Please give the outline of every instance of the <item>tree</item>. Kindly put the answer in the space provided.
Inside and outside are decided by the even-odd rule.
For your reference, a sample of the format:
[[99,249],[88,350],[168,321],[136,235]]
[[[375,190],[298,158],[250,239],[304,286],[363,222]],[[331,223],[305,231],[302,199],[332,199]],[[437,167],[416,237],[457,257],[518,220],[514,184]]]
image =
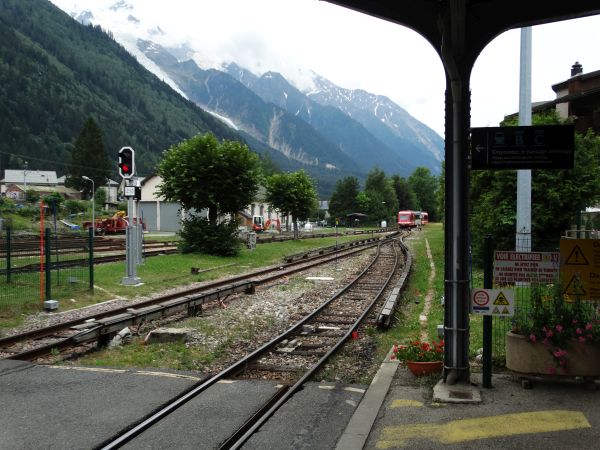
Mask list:
[[355,177],[349,176],[336,182],[335,190],[334,191],[329,202],[329,213],[334,219],[341,218],[345,218],[347,214],[359,212],[359,204],[357,198],[360,191],[360,181]]
[[304,220],[308,218],[310,213],[317,206],[317,191],[312,178],[305,171],[301,170],[296,172],[290,173],[275,174],[266,178],[266,191],[265,200],[285,215],[291,215],[294,226],[294,237],[298,238],[298,220]]
[[413,173],[409,176],[408,181],[414,192],[417,198],[420,210],[428,212],[430,221],[437,221],[437,197],[436,195],[439,185],[437,177],[431,174],[430,170],[425,167],[417,167]]
[[398,203],[398,210],[415,210],[419,209],[418,202],[415,193],[406,179],[397,175],[392,175],[392,185],[394,189]]
[[86,197],[91,195],[92,189],[92,183],[86,180],[82,179],[82,175],[91,178],[94,182],[94,186],[99,186],[104,184],[109,176],[111,169],[111,164],[104,145],[101,131],[91,116],[86,121],[72,149],[71,156],[71,163],[69,167],[65,184],[70,187],[77,189],[83,192]]
[[[532,177],[532,247],[539,251],[555,249],[562,233],[573,224],[579,211],[586,206],[597,204],[600,200],[600,180],[597,175],[600,170],[600,137],[590,130],[585,135],[575,133],[575,162],[573,170],[532,170]],[[471,223],[472,245],[475,261],[480,262],[483,239],[486,234],[494,235],[497,249],[510,249],[515,247],[516,197],[516,171],[484,171],[472,171],[471,180]],[[536,125],[557,123],[561,122],[555,112],[533,115],[532,122]],[[516,124],[516,120],[504,124]]]
[[395,215],[398,210],[398,202],[395,191],[392,184],[392,180],[386,177],[385,173],[380,168],[373,168],[368,175],[365,184],[365,192],[367,199],[366,211],[372,220],[378,221],[384,218],[388,218]]
[[[257,193],[261,175],[259,160],[257,155],[251,152],[247,146],[237,141],[223,141],[219,143],[214,135],[208,133],[204,135],[199,135],[174,145],[165,152],[163,160],[157,165],[157,173],[163,179],[157,190],[167,201],[179,201],[183,208],[193,212],[189,220],[184,221],[182,235],[187,244],[187,251],[203,251],[220,254],[236,254],[235,235],[237,222],[231,218],[253,201]],[[229,239],[230,247],[225,248],[221,247],[220,239]],[[197,214],[204,209],[209,210],[206,221]],[[200,232],[191,234],[192,228]]]

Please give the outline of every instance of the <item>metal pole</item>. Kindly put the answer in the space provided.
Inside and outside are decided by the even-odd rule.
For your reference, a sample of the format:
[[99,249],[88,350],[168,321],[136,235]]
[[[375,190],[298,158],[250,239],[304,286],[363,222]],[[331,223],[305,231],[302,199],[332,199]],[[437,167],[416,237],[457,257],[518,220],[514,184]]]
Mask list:
[[[492,357],[493,319],[491,315],[485,315],[483,318],[483,364],[482,385],[486,388],[492,388]],[[491,235],[486,235],[484,242],[484,278],[483,285],[484,289],[491,289],[493,286],[493,239]]]
[[94,181],[90,178],[86,176],[82,176],[82,180],[83,179],[92,183],[92,231],[93,229],[92,236],[94,239],[95,235],[95,185]]
[[12,261],[11,263],[12,243],[12,227],[7,227],[6,231],[7,247],[7,251],[6,249],[7,255],[6,269],[7,277],[7,283],[10,283],[11,281]]
[[93,230],[88,230],[88,254],[89,276],[89,287],[93,292],[94,284],[94,239]]
[[[133,224],[132,217],[134,213],[133,196],[128,194],[128,224],[126,230],[126,275],[122,280],[122,284],[127,285],[136,285],[142,282],[137,275],[136,269],[137,265],[136,262],[137,258],[136,253],[136,228]],[[128,182],[127,182],[126,188],[132,185]]]
[[[517,196],[516,239],[516,251],[531,252],[531,170],[517,170]],[[520,65],[519,115],[519,125],[524,126],[532,125],[531,100],[532,28],[530,27],[521,28]]]

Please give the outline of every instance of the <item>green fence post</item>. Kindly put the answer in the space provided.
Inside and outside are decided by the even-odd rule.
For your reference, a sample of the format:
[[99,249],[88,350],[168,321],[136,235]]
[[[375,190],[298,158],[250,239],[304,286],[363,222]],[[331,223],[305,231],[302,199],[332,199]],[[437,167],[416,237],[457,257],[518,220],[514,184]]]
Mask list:
[[11,258],[12,235],[12,229],[11,227],[7,227],[6,232],[6,237],[7,241],[6,246],[6,256],[7,260],[6,263],[7,283],[11,283],[11,265],[12,267]]
[[93,226],[88,229],[88,237],[89,259],[88,263],[89,265],[89,289],[93,291],[94,289],[94,236],[93,232],[94,232]]
[[45,248],[45,276],[46,274],[45,283],[45,299],[48,300],[52,299],[51,292],[51,246],[50,244],[51,232],[50,228],[45,228],[45,240],[44,244]]
[[[482,384],[484,388],[492,388],[492,344],[493,330],[492,315],[484,315],[483,320],[483,363]],[[484,289],[491,289],[493,285],[493,238],[491,235],[486,235],[484,239]]]

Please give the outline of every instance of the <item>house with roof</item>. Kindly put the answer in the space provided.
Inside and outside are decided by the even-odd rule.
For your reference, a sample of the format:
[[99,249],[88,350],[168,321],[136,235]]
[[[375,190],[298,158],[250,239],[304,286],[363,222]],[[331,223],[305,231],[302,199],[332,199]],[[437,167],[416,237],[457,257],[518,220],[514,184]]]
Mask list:
[[[562,119],[573,118],[576,132],[585,133],[590,127],[595,133],[600,134],[600,70],[587,73],[583,73],[583,67],[579,62],[575,62],[571,68],[571,76],[567,79],[551,86],[557,97],[552,100],[534,103],[532,106],[532,113],[547,111],[552,109],[555,110]],[[515,116],[519,113],[514,113],[507,117]]]
[[26,191],[33,191],[42,196],[48,195],[54,192],[58,192],[67,199],[77,200],[81,198],[81,193],[75,189],[69,188],[64,186],[64,177],[61,177],[63,182],[60,182],[55,171],[26,170],[16,170],[6,169],[4,178],[0,182],[0,191],[2,195],[17,201],[24,201],[26,196]]

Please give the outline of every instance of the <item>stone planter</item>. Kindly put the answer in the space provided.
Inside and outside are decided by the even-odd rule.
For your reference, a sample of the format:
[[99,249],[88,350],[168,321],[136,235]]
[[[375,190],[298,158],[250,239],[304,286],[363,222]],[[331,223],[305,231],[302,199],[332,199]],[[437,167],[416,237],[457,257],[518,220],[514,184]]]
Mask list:
[[424,362],[406,361],[407,366],[410,371],[416,376],[431,375],[429,374],[441,373],[443,368],[443,361]]
[[[552,348],[539,342],[531,343],[526,336],[508,332],[506,336],[506,367],[519,374],[536,375],[548,375],[550,367],[556,367],[556,362],[551,352]],[[565,358],[566,362],[565,366],[556,368],[556,375],[561,376],[595,378],[600,378],[600,343],[581,343],[574,341],[565,349],[568,353]]]

